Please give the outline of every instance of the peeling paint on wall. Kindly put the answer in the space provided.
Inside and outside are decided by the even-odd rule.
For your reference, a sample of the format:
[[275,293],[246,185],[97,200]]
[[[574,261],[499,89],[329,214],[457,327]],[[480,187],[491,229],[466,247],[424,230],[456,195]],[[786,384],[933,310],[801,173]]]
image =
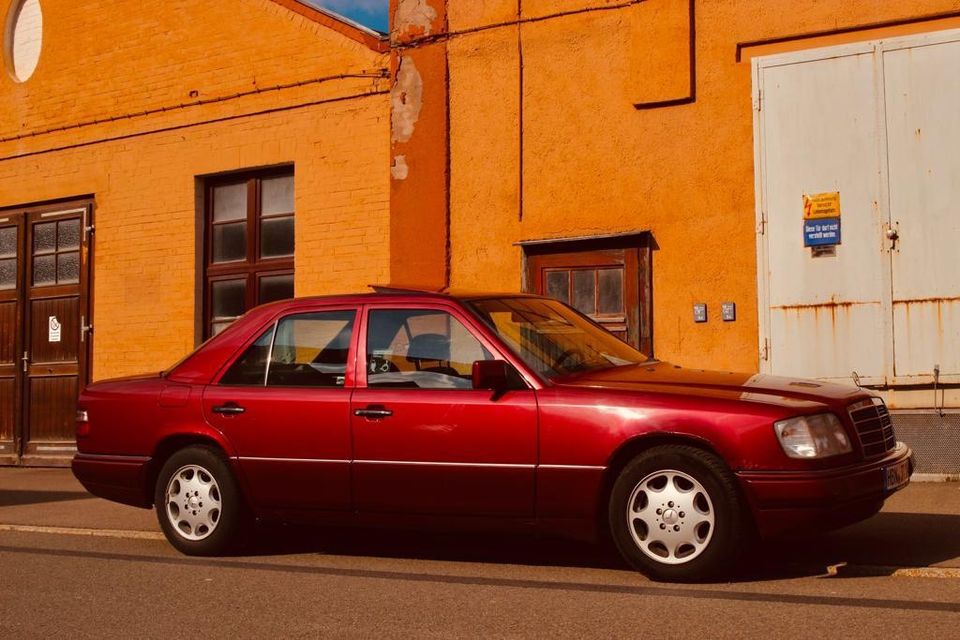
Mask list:
[[437,17],[437,11],[428,4],[426,0],[398,0],[397,7],[394,17],[394,31],[401,33],[415,32],[425,36],[431,33],[433,23]]
[[394,157],[391,167],[391,174],[394,180],[405,180],[409,173],[409,168],[407,164],[405,155],[398,155]]
[[422,104],[423,80],[412,59],[408,56],[400,58],[396,81],[391,91],[392,112],[391,117],[393,143],[405,143],[412,137],[416,123],[419,118]]

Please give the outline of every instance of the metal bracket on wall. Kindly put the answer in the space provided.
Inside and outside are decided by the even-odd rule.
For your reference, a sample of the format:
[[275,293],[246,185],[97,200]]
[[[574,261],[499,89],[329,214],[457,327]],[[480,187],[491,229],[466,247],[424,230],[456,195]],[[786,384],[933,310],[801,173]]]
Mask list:
[[945,415],[944,411],[945,397],[945,388],[941,389],[939,404],[938,401],[937,392],[939,384],[940,370],[939,364],[935,364],[933,371],[933,379],[934,408],[941,419]]

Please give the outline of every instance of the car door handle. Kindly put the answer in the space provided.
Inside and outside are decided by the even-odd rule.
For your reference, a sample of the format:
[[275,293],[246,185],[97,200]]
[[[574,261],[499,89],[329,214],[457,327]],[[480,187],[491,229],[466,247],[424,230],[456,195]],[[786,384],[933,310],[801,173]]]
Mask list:
[[392,411],[381,406],[369,406],[362,409],[358,409],[354,411],[354,416],[361,417],[372,419],[382,419],[393,415]]
[[214,413],[222,415],[237,415],[245,412],[245,408],[242,407],[233,403],[229,403],[219,406],[215,406],[211,409]]

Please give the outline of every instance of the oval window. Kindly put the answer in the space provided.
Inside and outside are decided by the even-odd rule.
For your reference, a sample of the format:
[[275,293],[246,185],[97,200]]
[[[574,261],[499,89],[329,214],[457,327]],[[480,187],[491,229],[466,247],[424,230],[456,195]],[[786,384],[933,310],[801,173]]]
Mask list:
[[42,44],[42,28],[43,18],[39,0],[20,0],[14,2],[8,15],[5,42],[6,56],[9,71],[17,81],[24,82],[32,76],[38,63]]

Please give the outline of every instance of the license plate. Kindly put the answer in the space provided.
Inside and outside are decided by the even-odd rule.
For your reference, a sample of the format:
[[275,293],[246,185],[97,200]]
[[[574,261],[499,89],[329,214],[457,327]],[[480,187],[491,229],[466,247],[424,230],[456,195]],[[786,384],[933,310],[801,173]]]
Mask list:
[[892,491],[900,488],[904,486],[908,483],[910,478],[909,471],[909,461],[905,460],[893,466],[883,468],[884,485],[884,489],[888,491]]

